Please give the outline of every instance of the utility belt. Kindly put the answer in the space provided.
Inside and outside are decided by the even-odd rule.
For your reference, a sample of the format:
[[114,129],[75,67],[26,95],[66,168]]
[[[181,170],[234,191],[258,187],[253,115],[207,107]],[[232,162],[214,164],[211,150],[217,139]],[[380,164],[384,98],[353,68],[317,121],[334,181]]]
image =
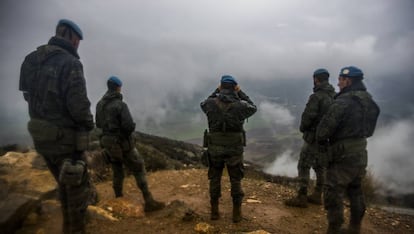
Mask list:
[[88,149],[89,143],[89,132],[83,131],[76,131],[73,129],[60,127],[48,121],[39,119],[31,119],[28,123],[28,130],[32,137],[35,142],[43,144],[44,143],[55,143],[67,145],[74,145],[74,150],[83,151]]
[[345,139],[339,140],[330,145],[329,148],[329,154],[332,160],[334,160],[338,158],[342,158],[347,156],[345,155],[352,155],[355,153],[359,153],[362,151],[366,150],[367,142],[366,138],[349,138]]
[[119,134],[109,134],[103,133],[102,137],[101,135],[100,138],[100,143],[102,147],[107,148],[110,146],[115,145],[119,145],[123,151],[127,151],[132,150],[135,146],[135,138],[133,134],[132,134],[128,137],[127,138],[119,136]]
[[123,152],[130,151],[134,149],[135,145],[135,139],[133,135],[129,136],[128,139],[124,139],[117,135],[107,135],[105,134],[100,137],[100,141],[101,147],[105,149],[106,156],[110,157],[108,158],[110,162],[119,162],[123,160]]
[[208,147],[209,145],[228,146],[246,146],[246,139],[245,132],[209,132],[208,133],[207,128],[204,133],[203,143],[203,147]]

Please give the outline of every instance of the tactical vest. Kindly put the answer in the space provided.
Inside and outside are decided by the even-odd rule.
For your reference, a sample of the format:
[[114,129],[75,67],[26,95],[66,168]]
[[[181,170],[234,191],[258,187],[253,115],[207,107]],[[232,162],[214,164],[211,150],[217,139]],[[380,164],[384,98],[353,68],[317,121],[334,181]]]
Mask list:
[[119,104],[121,101],[117,99],[112,99],[108,100],[101,100],[98,104],[96,110],[96,126],[102,129],[104,134],[107,135],[121,136],[120,120],[118,116],[118,113],[111,113],[114,111],[109,109],[113,108],[111,109],[117,108],[113,105],[117,105],[117,101]]
[[345,103],[347,107],[345,110],[345,115],[341,123],[330,140],[333,142],[336,142],[340,140],[352,138],[366,138],[372,136],[374,132],[380,111],[378,106],[372,99],[369,93],[365,91],[352,91],[342,95],[337,100]]
[[243,130],[235,132],[233,131],[229,131],[229,129],[236,129],[240,128],[240,122],[238,118],[234,114],[229,112],[233,104],[234,103],[225,103],[221,102],[217,99],[215,99],[216,104],[217,108],[217,115],[215,121],[215,127],[221,130],[217,132],[205,132],[205,137],[204,142],[206,142],[206,145],[231,146],[245,146],[246,142],[245,137],[245,133]]

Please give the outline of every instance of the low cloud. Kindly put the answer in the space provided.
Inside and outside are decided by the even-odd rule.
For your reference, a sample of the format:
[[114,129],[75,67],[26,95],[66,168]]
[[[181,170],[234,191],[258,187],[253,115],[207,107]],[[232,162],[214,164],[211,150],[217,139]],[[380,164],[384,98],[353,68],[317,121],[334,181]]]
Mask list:
[[265,167],[263,171],[270,174],[277,175],[296,177],[297,175],[297,160],[294,159],[293,152],[292,150],[287,150],[280,155],[267,167]]
[[414,120],[411,118],[394,122],[377,130],[372,138],[369,139],[368,146],[368,151],[369,169],[373,171],[374,176],[386,190],[390,190],[399,193],[414,193],[414,176],[413,178],[414,159],[413,155],[414,149],[413,141],[414,135]]
[[295,119],[295,118],[289,110],[285,107],[277,103],[267,102],[269,101],[265,101],[260,103],[259,108],[259,112],[264,120],[269,123],[273,126],[278,127],[286,127],[290,126],[294,123]]

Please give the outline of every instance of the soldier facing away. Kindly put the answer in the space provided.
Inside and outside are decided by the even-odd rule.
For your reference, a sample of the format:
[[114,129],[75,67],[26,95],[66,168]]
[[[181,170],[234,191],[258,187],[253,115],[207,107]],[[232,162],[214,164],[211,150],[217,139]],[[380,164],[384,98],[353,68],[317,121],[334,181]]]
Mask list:
[[21,68],[19,89],[23,92],[24,98],[28,104],[30,120],[28,124],[28,129],[33,140],[36,151],[42,155],[49,169],[57,182],[63,216],[63,233],[85,233],[85,214],[91,189],[86,164],[82,156],[88,145],[88,132],[94,128],[93,117],[90,111],[90,101],[88,100],[83,69],[77,50],[80,42],[83,38],[82,30],[71,20],[62,19],[57,23],[55,36],[50,39],[48,44],[40,46],[37,50],[26,56]]
[[241,181],[244,176],[243,157],[243,148],[245,144],[245,134],[243,126],[245,119],[253,115],[257,109],[255,105],[239,99],[238,91],[239,89],[236,81],[232,76],[226,75],[221,78],[221,84],[219,88],[219,92],[214,96],[208,98],[200,104],[202,110],[207,115],[209,132],[205,132],[204,146],[208,148],[207,152],[209,168],[208,171],[209,187],[211,210],[211,219],[215,220],[219,219],[219,199],[221,196],[221,179],[224,167],[226,167],[230,177],[231,189],[231,194],[233,202],[233,222],[240,222],[242,218],[241,210],[241,206],[244,195],[241,185]]
[[123,197],[123,185],[124,175],[123,164],[130,170],[135,178],[137,185],[140,189],[143,195],[145,202],[144,210],[147,212],[155,211],[163,208],[166,204],[154,200],[152,195],[149,190],[146,175],[144,160],[135,147],[135,142],[133,134],[135,127],[133,120],[128,107],[122,100],[123,98],[121,93],[122,81],[117,77],[113,76],[108,79],[107,84],[108,90],[96,106],[96,123],[97,127],[102,129],[102,135],[99,140],[104,150],[104,154],[108,159],[112,166],[113,176],[113,188],[116,197]]
[[316,139],[323,148],[329,142],[330,152],[328,159],[326,186],[326,190],[324,196],[324,204],[327,211],[328,227],[327,233],[340,233],[346,231],[341,228],[344,221],[343,208],[343,199],[346,194],[350,201],[350,220],[348,233],[360,233],[361,224],[365,211],[365,203],[362,189],[361,188],[361,182],[365,175],[367,163],[367,138],[373,135],[380,110],[376,103],[373,100],[362,81],[364,77],[363,72],[359,68],[352,66],[341,68],[338,80],[338,84],[340,91],[335,97],[334,101],[320,122],[316,130]]
[[[285,201],[285,205],[306,208],[308,201],[315,204],[322,204],[321,198],[325,176],[326,166],[323,159],[327,157],[324,156],[325,152],[320,152],[315,137],[316,128],[323,115],[328,109],[332,102],[335,94],[334,88],[329,83],[329,72],[325,69],[321,68],[316,70],[313,74],[313,82],[314,84],[313,93],[310,97],[302,114],[300,130],[303,134],[304,143],[302,147],[297,167],[298,168],[299,188],[297,196]],[[316,186],[313,192],[309,197],[307,196],[310,176],[310,170],[311,166],[314,170],[316,175]]]

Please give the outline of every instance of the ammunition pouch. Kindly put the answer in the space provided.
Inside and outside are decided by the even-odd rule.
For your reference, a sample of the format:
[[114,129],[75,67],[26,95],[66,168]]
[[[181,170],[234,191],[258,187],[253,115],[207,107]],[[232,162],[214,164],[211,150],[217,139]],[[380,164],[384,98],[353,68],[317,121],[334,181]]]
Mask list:
[[121,147],[123,151],[128,151],[132,150],[135,146],[135,139],[134,135],[131,134],[128,138],[124,139],[121,138]]
[[72,159],[65,159],[63,162],[61,170],[59,176],[59,182],[65,185],[72,186],[78,186],[82,183],[84,176],[86,172],[86,163],[80,160],[73,161]]
[[246,144],[245,137],[245,133],[243,132],[213,132],[207,134],[207,145],[228,146],[245,146]]
[[113,162],[115,162],[122,161],[123,155],[123,149],[120,142],[119,137],[115,136],[114,136],[105,135],[100,138],[100,142],[101,146],[105,149],[107,153],[110,157],[110,161]]

